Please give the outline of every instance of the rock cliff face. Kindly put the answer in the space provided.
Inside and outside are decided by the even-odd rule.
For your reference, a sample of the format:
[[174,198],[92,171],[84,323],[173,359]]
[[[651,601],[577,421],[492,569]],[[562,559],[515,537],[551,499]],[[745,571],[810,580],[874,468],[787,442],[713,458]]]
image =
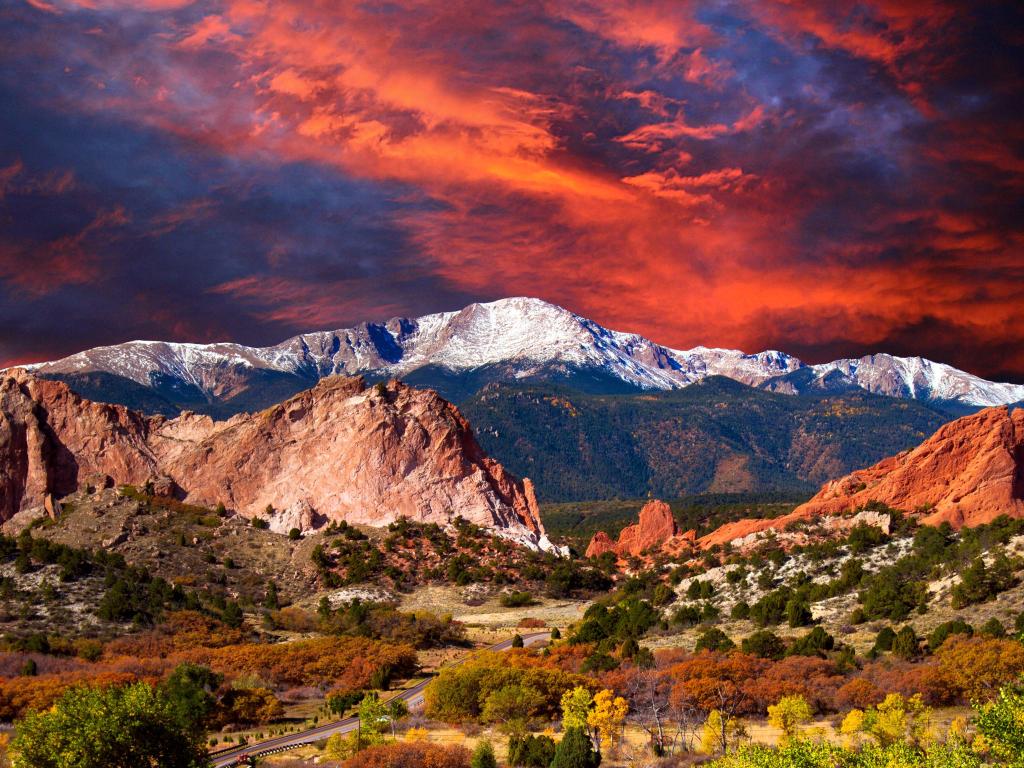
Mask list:
[[468,424],[455,407],[431,391],[413,389],[395,382],[368,388],[361,379],[328,378],[283,403],[256,414],[241,414],[221,423],[189,412],[174,419],[143,416],[120,406],[101,405],[79,398],[59,382],[38,380],[20,370],[0,378],[0,518],[6,519],[21,510],[42,504],[47,492],[59,496],[72,492],[89,477],[108,477],[117,483],[139,484],[158,478],[192,503],[213,505],[219,502],[243,515],[263,515],[269,505],[275,509],[270,521],[275,528],[308,528],[331,519],[382,526],[401,517],[444,524],[457,515],[538,546],[548,546],[531,482],[513,477],[480,449]]
[[919,515],[921,524],[937,525],[947,521],[955,528],[984,524],[1003,514],[1024,518],[1024,408],[1010,412],[1005,406],[987,409],[944,425],[921,445],[824,485],[817,495],[788,515],[770,520],[743,520],[728,524],[700,539],[701,546],[708,547],[740,539],[768,529],[782,530],[790,522],[846,512],[876,501]]
[[[693,531],[679,536],[667,504],[651,501],[641,511],[639,524],[624,528],[617,543],[601,531],[594,536],[586,552],[589,557],[611,551],[622,557],[657,548],[669,554],[686,554],[689,549],[701,550],[728,543],[741,548],[756,543],[758,534],[768,530],[783,531],[793,522],[822,518],[821,529],[842,533],[860,522],[888,530],[890,516],[867,510],[851,516],[845,514],[875,500],[916,515],[922,524],[937,525],[947,521],[955,528],[985,524],[1003,514],[1024,518],[1024,408],[1011,412],[1005,407],[995,407],[944,425],[921,445],[824,485],[817,495],[785,516],[768,519],[747,519],[728,523],[694,541]],[[802,534],[794,534],[793,541],[801,540]]]
[[857,507],[873,499],[909,511],[922,511],[921,523],[936,525],[946,521],[956,528],[990,522],[999,515],[1024,516],[1024,410],[1018,409],[1010,413],[1006,407],[995,407],[957,420],[945,425],[920,446],[826,484],[816,496],[794,511],[794,515],[810,516],[836,513]]
[[691,546],[694,540],[694,531],[680,535],[669,505],[662,501],[652,500],[641,509],[638,523],[628,526],[621,531],[618,541],[613,541],[603,530],[594,535],[586,551],[586,557],[599,556],[607,552],[613,552],[620,557],[637,556],[651,550],[672,550]]

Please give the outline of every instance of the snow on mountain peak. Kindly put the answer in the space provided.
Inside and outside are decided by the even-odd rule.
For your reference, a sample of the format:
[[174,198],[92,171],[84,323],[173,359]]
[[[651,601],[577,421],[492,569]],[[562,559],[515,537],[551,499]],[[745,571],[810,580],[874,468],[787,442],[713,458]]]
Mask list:
[[788,393],[846,385],[893,397],[956,402],[966,406],[991,406],[1024,400],[1024,386],[990,382],[947,365],[916,357],[901,358],[883,353],[810,366],[778,349],[749,354],[738,350],[699,346],[686,350],[667,348],[637,334],[611,330],[564,308],[536,298],[519,296],[470,305],[460,310],[358,325],[351,328],[302,334],[270,347],[250,347],[233,343],[198,344],[152,341],[136,341],[88,350],[60,360],[27,366],[42,374],[111,373],[150,387],[160,380],[178,381],[213,398],[239,370],[260,370],[297,376],[309,381],[333,374],[403,377],[428,366],[460,374],[494,366],[513,379],[555,372],[591,371],[641,388],[665,390],[684,387],[714,374]]

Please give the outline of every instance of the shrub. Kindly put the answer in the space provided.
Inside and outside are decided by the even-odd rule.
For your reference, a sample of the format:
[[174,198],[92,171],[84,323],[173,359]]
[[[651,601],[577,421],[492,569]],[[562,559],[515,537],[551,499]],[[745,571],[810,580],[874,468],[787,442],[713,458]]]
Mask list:
[[958,618],[939,625],[932,631],[928,638],[928,643],[929,649],[933,652],[943,645],[943,644],[950,636],[958,634],[965,635],[969,637],[973,635],[974,631],[970,624]]
[[821,626],[813,628],[810,632],[795,641],[790,647],[787,653],[793,656],[824,656],[824,652],[831,650],[834,646],[834,637],[825,631]]
[[497,768],[497,763],[492,745],[489,741],[483,740],[476,745],[470,761],[470,768]]
[[736,647],[733,641],[720,629],[716,627],[710,627],[703,632],[696,642],[695,651],[707,650],[714,651],[727,651]]
[[520,768],[549,768],[554,758],[556,747],[554,740],[547,736],[529,734],[524,736],[513,736],[509,739],[508,748],[508,764]]
[[500,604],[505,607],[521,607],[533,605],[536,602],[530,593],[522,591],[514,591],[514,592],[502,594],[500,598]]
[[580,727],[568,728],[557,747],[550,768],[597,768],[601,761],[601,755],[593,749],[590,739]]
[[425,741],[412,741],[375,745],[361,751],[351,757],[342,764],[343,768],[470,768],[470,753],[466,748],[458,745],[449,746]]
[[996,617],[992,617],[983,624],[979,630],[979,632],[982,636],[994,638],[1001,638],[1006,636],[1006,631],[1004,626]]
[[909,660],[918,657],[920,652],[919,649],[920,641],[913,628],[908,625],[899,630],[896,634],[892,644],[892,653],[898,657]]
[[776,660],[780,659],[786,654],[786,646],[783,640],[777,635],[767,630],[760,630],[743,639],[741,646],[743,652],[764,658]]

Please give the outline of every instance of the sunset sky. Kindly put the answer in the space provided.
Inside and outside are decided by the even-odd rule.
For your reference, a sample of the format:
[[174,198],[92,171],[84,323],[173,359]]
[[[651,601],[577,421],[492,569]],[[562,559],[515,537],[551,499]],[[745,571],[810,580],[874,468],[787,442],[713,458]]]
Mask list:
[[511,295],[537,295],[619,330],[637,331],[665,345],[782,349],[811,362],[878,351],[924,355],[994,379],[1024,381],[1024,11],[1020,2],[956,4],[932,0],[724,2],[577,0],[523,2],[284,0],[0,0],[0,365],[59,357],[86,347],[138,338],[268,344],[302,331],[450,309]]

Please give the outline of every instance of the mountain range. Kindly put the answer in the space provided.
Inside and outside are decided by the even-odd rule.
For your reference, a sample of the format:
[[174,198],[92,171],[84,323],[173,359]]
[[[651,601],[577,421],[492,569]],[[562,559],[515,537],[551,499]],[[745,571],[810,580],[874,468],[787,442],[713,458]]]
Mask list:
[[233,343],[198,344],[139,340],[84,351],[59,360],[25,366],[38,376],[63,380],[79,393],[94,400],[123,404],[146,412],[173,415],[184,409],[220,416],[267,408],[331,375],[363,375],[372,381],[399,378],[414,386],[430,387],[459,403],[493,382],[542,382],[568,385],[575,390],[602,394],[677,390],[717,375],[754,387],[788,395],[819,395],[857,391],[924,402],[951,415],[1024,400],[1024,385],[992,382],[944,364],[920,358],[878,354],[811,365],[783,352],[770,350],[749,354],[737,350],[703,347],[681,350],[660,345],[639,335],[611,330],[561,307],[533,298],[515,297],[416,318],[393,318],[382,323],[365,322],[347,329],[306,333],[269,347],[250,347]]

